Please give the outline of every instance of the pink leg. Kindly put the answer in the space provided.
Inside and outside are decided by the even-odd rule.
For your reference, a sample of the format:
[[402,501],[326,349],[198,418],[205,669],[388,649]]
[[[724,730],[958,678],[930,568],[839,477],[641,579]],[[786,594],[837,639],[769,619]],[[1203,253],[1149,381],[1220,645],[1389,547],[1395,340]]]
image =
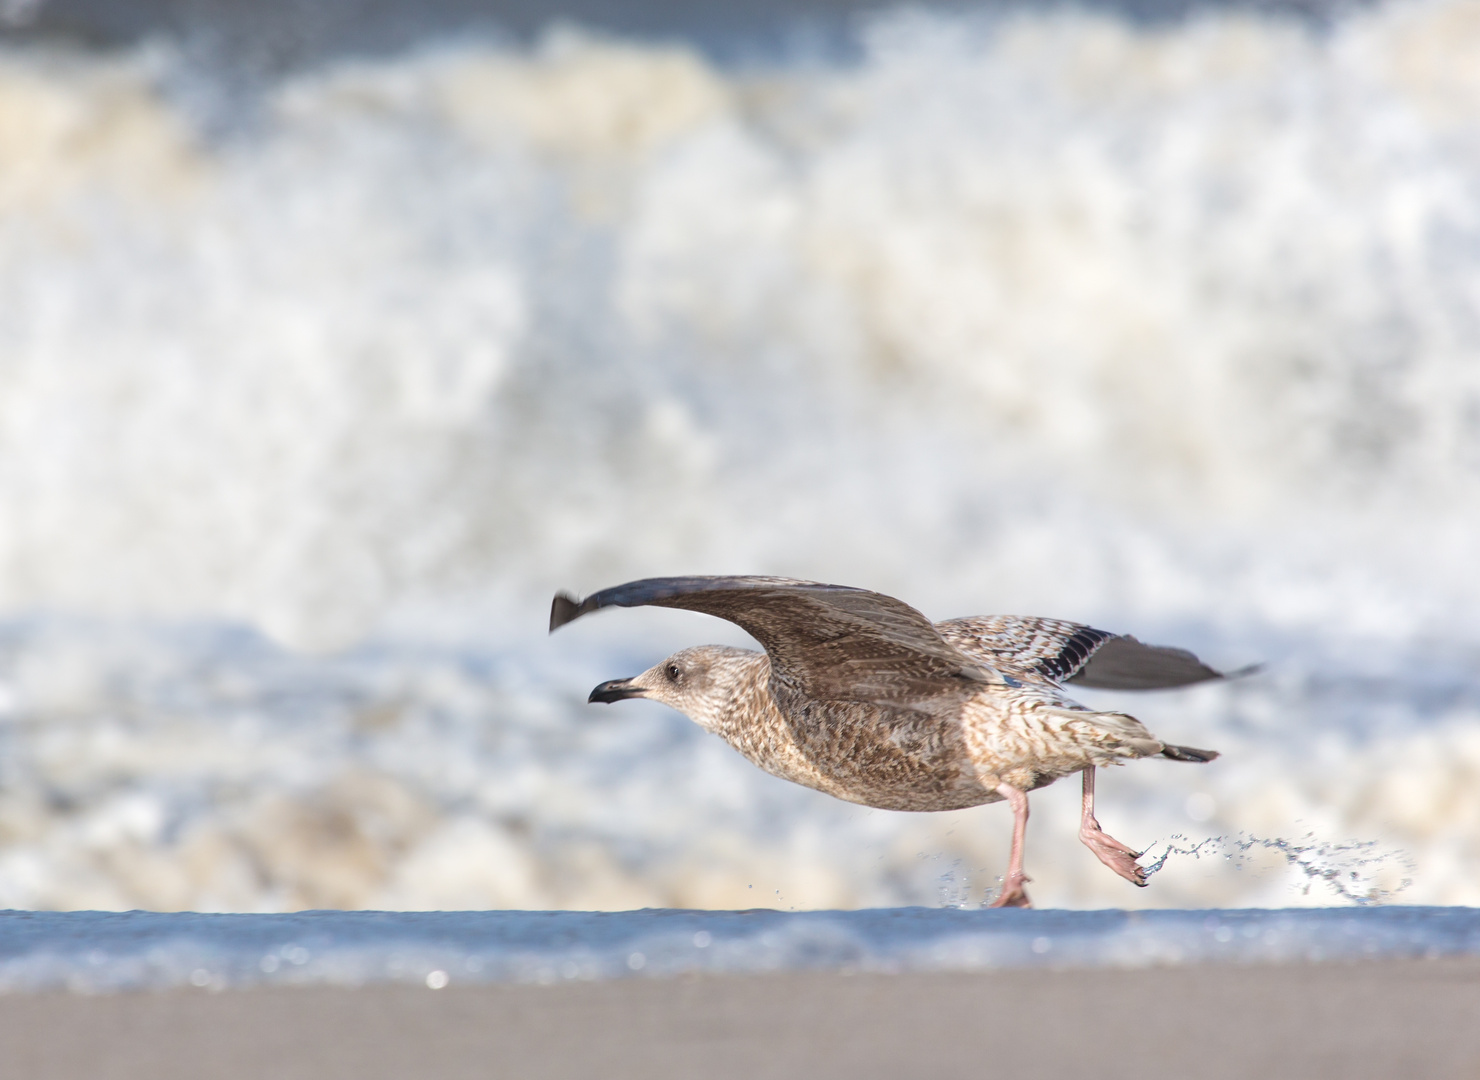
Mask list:
[[1091,766],[1083,770],[1083,809],[1079,836],[1081,840],[1096,856],[1099,860],[1120,876],[1141,888],[1147,885],[1145,871],[1134,861],[1142,853],[1136,852],[1102,831],[1094,813],[1095,767]]
[[1022,791],[1002,783],[995,790],[1009,802],[1014,814],[1013,837],[1008,869],[1000,896],[989,906],[994,907],[1031,907],[1031,903],[1023,885],[1030,880],[1023,872],[1023,849],[1029,812],[1028,796]]

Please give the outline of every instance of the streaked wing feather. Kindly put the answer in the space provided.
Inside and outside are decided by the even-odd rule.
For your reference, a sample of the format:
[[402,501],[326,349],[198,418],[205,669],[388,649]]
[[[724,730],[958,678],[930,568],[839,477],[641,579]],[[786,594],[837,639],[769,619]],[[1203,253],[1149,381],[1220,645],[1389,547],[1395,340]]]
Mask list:
[[945,639],[970,656],[1010,674],[1036,681],[1062,682],[1080,670],[1100,646],[1115,635],[1074,622],[1043,618],[1011,616],[984,616],[949,620],[935,625]]
[[580,601],[561,595],[552,603],[551,630],[592,611],[609,606],[660,606],[696,611],[728,620],[746,630],[767,650],[775,673],[811,698],[913,704],[944,696],[963,697],[979,691],[983,683],[1001,681],[947,642],[923,614],[894,598],[865,590],[792,579],[765,577],[683,577],[644,579],[602,590]]
[[969,656],[1015,677],[1107,689],[1139,690],[1177,687],[1225,677],[1185,650],[1143,644],[1134,638],[1115,634],[1070,621],[1018,616],[986,616],[949,620],[935,625],[944,638]]

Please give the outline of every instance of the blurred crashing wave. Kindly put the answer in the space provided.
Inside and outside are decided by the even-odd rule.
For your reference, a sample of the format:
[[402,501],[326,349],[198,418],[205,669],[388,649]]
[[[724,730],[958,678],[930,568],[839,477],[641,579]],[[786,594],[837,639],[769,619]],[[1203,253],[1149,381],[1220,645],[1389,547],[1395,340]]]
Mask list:
[[[1374,840],[1403,855],[1351,870],[1344,894],[1480,903],[1480,603],[1480,201],[1480,4],[1433,0],[1341,12],[1321,26],[1266,11],[1209,10],[1161,23],[1069,11],[875,13],[860,25],[854,55],[723,66],[690,48],[558,29],[525,46],[478,37],[298,65],[223,103],[198,54],[168,38],[100,52],[37,42],[0,50],[0,593],[1,904],[69,907],[849,905],[978,900],[1001,867],[1007,822],[993,810],[920,818],[869,811],[781,785],[656,708],[586,712],[583,691],[682,644],[736,637],[697,619],[624,612],[542,639],[548,594],[652,573],[769,571],[884,588],[941,617],[1001,610],[1063,615],[1198,648],[1216,662],[1272,661],[1261,678],[1126,704],[1170,738],[1225,750],[1207,770],[1145,764],[1105,778],[1105,826],[1131,843],[1232,834]],[[1036,798],[1032,863],[1040,901],[1073,904],[1289,903],[1292,883],[1324,903],[1319,867],[1172,858],[1149,891],[1132,892],[1073,844],[1073,792]]]

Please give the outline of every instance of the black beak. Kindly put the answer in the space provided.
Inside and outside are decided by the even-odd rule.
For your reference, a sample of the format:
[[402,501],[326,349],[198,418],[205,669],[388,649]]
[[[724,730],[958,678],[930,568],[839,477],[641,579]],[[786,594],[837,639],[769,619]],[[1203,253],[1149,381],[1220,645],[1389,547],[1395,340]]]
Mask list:
[[645,690],[632,684],[630,679],[616,679],[602,683],[593,689],[588,698],[588,703],[610,703],[631,698],[639,698],[647,696]]

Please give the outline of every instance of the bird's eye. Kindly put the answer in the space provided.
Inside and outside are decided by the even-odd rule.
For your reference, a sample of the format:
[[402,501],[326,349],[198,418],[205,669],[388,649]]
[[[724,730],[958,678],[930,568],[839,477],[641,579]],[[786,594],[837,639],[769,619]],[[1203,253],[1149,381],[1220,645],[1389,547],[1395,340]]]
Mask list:
[[668,664],[665,673],[670,680],[675,682],[679,680],[681,674],[681,670],[677,664]]

